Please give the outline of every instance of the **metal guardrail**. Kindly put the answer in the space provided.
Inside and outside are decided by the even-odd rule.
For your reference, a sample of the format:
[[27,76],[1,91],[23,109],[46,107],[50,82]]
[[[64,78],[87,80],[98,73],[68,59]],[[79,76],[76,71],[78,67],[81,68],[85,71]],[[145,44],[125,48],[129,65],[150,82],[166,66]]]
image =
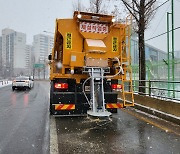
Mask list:
[[0,85],[3,85],[8,84],[8,80],[0,80]]
[[[134,92],[136,92],[140,94],[148,95],[148,96],[157,98],[165,100],[173,100],[180,101],[180,81],[172,81],[156,80],[133,80],[133,88]],[[139,89],[139,87],[144,87],[144,86],[139,86],[139,81],[144,82],[145,82],[145,88],[145,93],[142,93],[138,91]],[[173,90],[173,83],[175,88]]]

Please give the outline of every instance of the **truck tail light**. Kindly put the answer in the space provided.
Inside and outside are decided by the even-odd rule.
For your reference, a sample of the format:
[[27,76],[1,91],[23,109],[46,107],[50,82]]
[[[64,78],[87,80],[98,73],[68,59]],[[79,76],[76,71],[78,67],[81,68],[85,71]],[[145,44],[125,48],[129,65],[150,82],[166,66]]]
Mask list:
[[118,89],[122,89],[122,85],[120,84],[113,84],[112,83],[111,88],[115,90]]
[[55,83],[54,87],[57,89],[68,89],[68,83]]

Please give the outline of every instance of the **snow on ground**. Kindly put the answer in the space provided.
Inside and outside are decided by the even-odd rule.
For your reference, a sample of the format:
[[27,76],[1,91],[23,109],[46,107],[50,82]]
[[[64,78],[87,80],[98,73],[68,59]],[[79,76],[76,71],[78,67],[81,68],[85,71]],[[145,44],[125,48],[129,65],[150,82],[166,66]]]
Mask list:
[[7,86],[12,84],[12,81],[2,80],[0,80],[0,88]]

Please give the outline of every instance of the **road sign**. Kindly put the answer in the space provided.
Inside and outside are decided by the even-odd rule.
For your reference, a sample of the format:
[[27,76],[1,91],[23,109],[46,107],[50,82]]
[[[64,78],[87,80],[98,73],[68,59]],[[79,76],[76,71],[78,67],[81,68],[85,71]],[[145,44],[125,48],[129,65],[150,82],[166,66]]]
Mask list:
[[34,64],[34,68],[44,68],[46,66],[43,64]]

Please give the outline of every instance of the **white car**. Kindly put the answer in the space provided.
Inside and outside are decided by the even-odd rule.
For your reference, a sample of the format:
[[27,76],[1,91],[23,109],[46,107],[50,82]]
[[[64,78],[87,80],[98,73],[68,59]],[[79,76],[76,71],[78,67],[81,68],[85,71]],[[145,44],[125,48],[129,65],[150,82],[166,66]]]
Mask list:
[[17,77],[13,80],[12,85],[12,90],[14,91],[16,89],[26,89],[24,90],[29,89],[33,88],[34,84],[34,82],[32,78],[25,76],[19,76],[21,77]]

